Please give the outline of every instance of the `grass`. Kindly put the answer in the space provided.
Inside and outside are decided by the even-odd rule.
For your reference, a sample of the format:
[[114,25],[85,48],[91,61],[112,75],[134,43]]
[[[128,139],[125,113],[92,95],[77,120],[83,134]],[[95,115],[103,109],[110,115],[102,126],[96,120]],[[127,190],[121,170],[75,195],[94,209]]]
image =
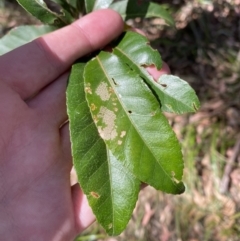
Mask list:
[[[221,0],[209,1],[161,1],[170,6],[173,10],[176,25],[176,29],[160,26],[157,20],[139,21],[132,22],[132,24],[143,29],[151,40],[154,47],[160,50],[163,58],[170,66],[173,73],[187,80],[195,89],[200,98],[202,105],[201,110],[194,115],[176,116],[168,115],[170,121],[182,144],[185,163],[184,182],[186,186],[186,192],[179,196],[167,195],[148,187],[141,191],[137,205],[127,228],[119,237],[109,238],[98,224],[94,224],[75,240],[78,241],[126,241],[238,241],[240,236],[240,156],[235,161],[230,175],[230,185],[225,193],[220,192],[221,183],[226,165],[234,154],[234,147],[236,142],[240,137],[240,61],[239,52],[240,46],[239,41],[240,37],[238,24],[239,20],[237,1],[230,0],[226,1]],[[0,33],[4,34],[12,27],[18,24],[37,23],[33,18],[26,14],[11,1],[3,1],[0,7]]]

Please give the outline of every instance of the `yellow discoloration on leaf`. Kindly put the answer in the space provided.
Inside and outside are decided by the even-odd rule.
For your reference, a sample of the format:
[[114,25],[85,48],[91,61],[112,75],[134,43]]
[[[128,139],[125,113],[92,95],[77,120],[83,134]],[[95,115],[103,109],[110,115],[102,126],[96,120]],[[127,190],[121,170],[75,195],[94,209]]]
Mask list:
[[109,92],[110,94],[114,93],[114,89],[111,87],[109,87]]
[[126,131],[122,131],[120,135],[121,139],[122,138],[126,135]]
[[94,123],[97,123],[98,121],[97,115],[96,117],[94,114],[93,119]]
[[176,180],[175,173],[174,171],[171,171],[171,174],[173,182],[177,183],[177,184],[180,182],[177,178]]
[[92,94],[92,89],[89,87],[85,87],[85,92],[89,94]]
[[99,97],[100,95],[101,100],[104,101],[108,101],[110,99],[111,93],[109,90],[109,89],[106,83],[105,82],[101,82],[97,88],[96,91],[96,93]]
[[121,145],[122,143],[122,141],[120,140],[118,140],[118,145]]
[[92,103],[90,106],[90,107],[92,111],[96,110],[96,108],[97,108],[95,104]]

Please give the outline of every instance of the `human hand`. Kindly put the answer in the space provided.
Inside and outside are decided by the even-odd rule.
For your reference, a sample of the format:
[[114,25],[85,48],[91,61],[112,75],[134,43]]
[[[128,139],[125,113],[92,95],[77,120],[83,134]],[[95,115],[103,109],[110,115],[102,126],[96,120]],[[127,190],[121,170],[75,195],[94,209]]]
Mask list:
[[[52,240],[56,241],[65,240],[71,240],[94,221],[94,217],[81,190],[78,185],[70,186],[70,172],[72,165],[68,126],[63,124],[67,119],[65,93],[69,68],[76,59],[104,46],[122,32],[123,24],[119,15],[110,10],[100,10],[86,16],[69,26],[42,37],[5,55],[0,57],[0,183],[0,236],[2,240],[14,240],[23,241],[34,240],[41,241]],[[157,70],[153,68],[153,74],[159,74]]]

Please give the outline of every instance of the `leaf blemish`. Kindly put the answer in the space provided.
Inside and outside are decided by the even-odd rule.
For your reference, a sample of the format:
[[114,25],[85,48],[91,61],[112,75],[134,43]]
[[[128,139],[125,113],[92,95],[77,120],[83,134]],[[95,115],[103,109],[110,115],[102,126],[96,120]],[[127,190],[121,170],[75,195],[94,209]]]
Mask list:
[[195,111],[198,111],[198,109],[195,103],[192,104]]
[[122,141],[120,140],[118,140],[118,145],[121,145],[122,143]]
[[96,117],[94,114],[93,119],[94,123],[97,123],[98,121],[97,115]]
[[97,93],[98,97],[99,95],[102,101],[106,101],[110,99],[111,93],[109,92],[107,84],[103,82],[101,82],[97,88],[96,91],[96,95]]
[[172,181],[178,184],[179,183],[181,182],[179,180],[175,178],[175,172],[173,171],[171,172],[172,180]]
[[131,71],[133,71],[132,67],[127,63],[125,63]]
[[112,80],[115,86],[116,85],[117,87],[118,84],[113,77]]
[[171,105],[167,104],[166,105],[172,112],[173,110],[173,109]]
[[88,94],[92,94],[92,91],[90,87],[88,86],[86,87],[85,88],[85,92]]
[[151,116],[155,116],[156,115],[156,111],[155,111],[151,113]]
[[130,114],[132,114],[132,111],[130,110],[127,112]]
[[94,192],[90,192],[90,194],[92,197],[97,199],[101,197],[100,196],[98,193]]
[[163,87],[166,88],[168,86],[165,84],[159,84]]
[[113,226],[111,222],[108,226],[108,227],[110,230]]
[[122,131],[120,135],[121,139],[122,138],[126,135],[126,131]]
[[90,106],[90,107],[92,111],[96,110],[96,108],[97,108],[95,104],[92,103]]
[[116,127],[115,126],[116,114],[112,111],[108,109],[105,107],[101,107],[97,117],[101,119],[102,119],[102,121],[105,125],[104,127],[100,127],[98,128],[100,136],[105,140],[112,140],[116,137],[117,137]]

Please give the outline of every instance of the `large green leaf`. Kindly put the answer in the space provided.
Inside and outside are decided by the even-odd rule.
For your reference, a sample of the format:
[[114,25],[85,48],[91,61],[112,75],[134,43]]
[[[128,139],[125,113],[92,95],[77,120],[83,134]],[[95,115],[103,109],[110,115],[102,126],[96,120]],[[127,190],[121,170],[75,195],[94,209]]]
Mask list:
[[99,55],[88,63],[85,68],[85,75],[86,97],[94,120],[100,135],[114,155],[126,167],[143,182],[147,183],[158,189],[170,193],[177,194],[184,192],[184,186],[181,180],[183,172],[183,163],[181,149],[177,139],[168,121],[162,113],[158,102],[153,94],[137,72],[129,67],[121,58],[113,54],[102,52]]
[[44,34],[54,31],[57,28],[50,26],[43,25],[41,26],[36,26],[30,25],[32,26],[23,26],[17,27],[9,31],[5,36],[0,39],[0,55],[2,55],[14,49],[31,41]]
[[113,1],[114,0],[85,0],[85,4],[87,13],[91,12],[98,9],[103,9],[108,8]]
[[67,91],[67,102],[70,125],[70,131],[72,147],[72,151],[74,166],[78,175],[78,179],[85,194],[87,195],[89,203],[98,221],[110,235],[116,235],[122,232],[125,228],[131,216],[133,210],[135,206],[138,195],[140,185],[140,181],[133,176],[129,171],[106,147],[105,143],[100,137],[93,121],[85,98],[83,78],[82,76],[85,63],[78,63],[73,65]]
[[57,26],[59,27],[64,26],[70,23],[68,17],[70,16],[65,16],[65,14],[64,12],[58,13],[51,10],[47,7],[46,3],[42,0],[17,0],[20,5],[28,12],[30,13],[38,19],[45,24],[47,24]]
[[184,81],[177,77],[166,75],[162,76],[157,83],[150,74],[146,71],[145,66],[155,65],[159,70],[161,67],[160,56],[158,52],[153,50],[148,44],[147,46],[148,41],[146,37],[140,35],[134,32],[127,32],[116,47],[114,48],[113,52],[127,63],[133,69],[146,81],[153,91],[158,98],[159,102],[160,102],[162,111],[178,113],[180,114],[190,112],[194,112],[200,107],[199,101],[196,95],[194,90]]
[[174,21],[172,17],[166,9],[161,5],[149,1],[143,0],[122,0],[112,4],[110,7],[111,8],[120,13],[124,20],[126,20],[138,17],[143,18],[149,18],[156,17],[164,19],[166,23],[170,25],[174,25]]

